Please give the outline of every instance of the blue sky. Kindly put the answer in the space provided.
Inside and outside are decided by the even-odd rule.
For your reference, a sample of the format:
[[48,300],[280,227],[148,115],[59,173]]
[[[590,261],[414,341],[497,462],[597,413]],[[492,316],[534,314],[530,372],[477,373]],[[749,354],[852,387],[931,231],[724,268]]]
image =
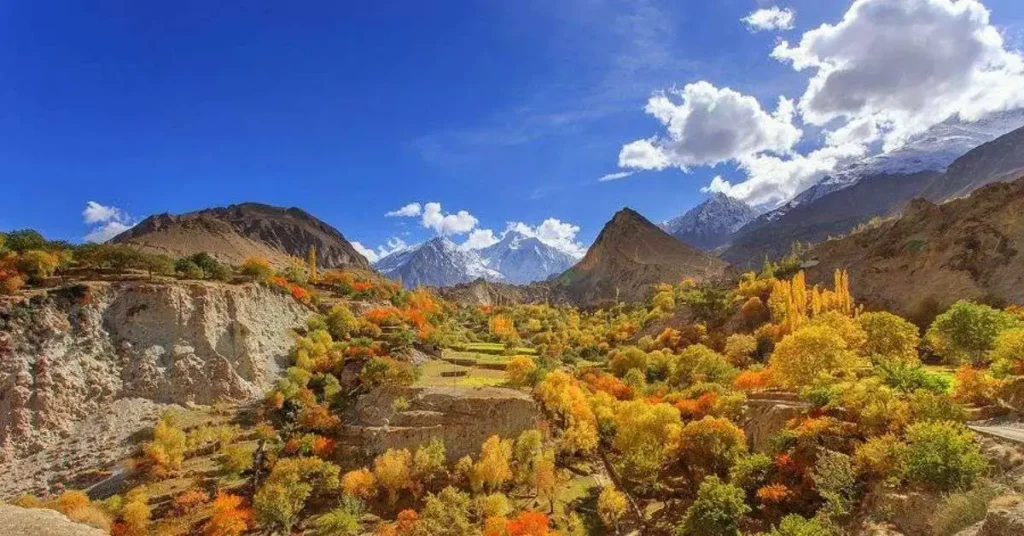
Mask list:
[[[736,185],[747,172],[731,157],[714,166],[672,160],[660,165],[619,159],[624,143],[667,135],[665,127],[643,108],[652,94],[704,80],[753,98],[771,114],[780,95],[798,100],[814,73],[770,56],[780,38],[796,45],[804,31],[844,18],[849,2],[722,0],[715,1],[583,0],[484,2],[250,2],[216,6],[209,2],[9,2],[0,7],[0,182],[0,229],[33,227],[52,237],[80,241],[92,228],[82,218],[88,200],[119,209],[119,221],[130,222],[158,212],[179,212],[245,201],[302,207],[339,228],[348,237],[372,248],[395,236],[412,243],[434,234],[421,219],[383,216],[408,203],[440,202],[444,213],[466,210],[476,219],[475,228],[501,231],[510,220],[536,226],[549,217],[580,227],[570,239],[587,245],[616,210],[629,205],[656,221],[680,214],[706,197],[700,190],[719,174]],[[1001,32],[1008,52],[1019,50],[1024,4],[1013,0],[985,0],[993,26]],[[776,5],[796,13],[791,29],[756,31],[740,20],[755,10]],[[807,152],[821,145],[821,134],[835,127],[808,124],[797,101],[801,137],[782,150]],[[634,171],[627,179],[598,182],[605,174]],[[884,136],[864,142],[876,148]]]

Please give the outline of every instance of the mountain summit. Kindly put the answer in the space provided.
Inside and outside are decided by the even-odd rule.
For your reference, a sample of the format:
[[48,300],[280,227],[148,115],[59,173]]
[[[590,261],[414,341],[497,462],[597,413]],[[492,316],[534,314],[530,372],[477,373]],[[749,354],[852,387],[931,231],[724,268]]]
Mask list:
[[178,257],[205,251],[223,261],[238,265],[250,256],[261,256],[278,265],[287,263],[290,257],[305,258],[312,246],[316,248],[318,265],[325,268],[351,268],[370,269],[369,263],[353,247],[338,230],[301,209],[279,207],[258,203],[244,203],[206,209],[180,215],[160,214],[148,217],[137,225],[113,238],[112,242],[133,245],[143,249]]
[[651,285],[664,282],[675,283],[690,277],[699,281],[718,278],[728,271],[727,263],[679,241],[629,207],[618,211],[603,228],[595,242],[581,261],[554,280],[554,287],[574,302],[588,304],[617,299],[632,301],[643,299],[650,291]]
[[542,280],[563,272],[574,264],[578,258],[544,243],[539,238],[527,236],[515,230],[508,230],[497,244],[479,250],[479,254],[487,263],[488,267],[501,273],[508,283],[523,284]]
[[666,222],[661,225],[662,229],[683,242],[704,250],[711,250],[727,243],[733,233],[757,218],[757,212],[744,202],[721,193],[716,193],[711,197],[682,215]]

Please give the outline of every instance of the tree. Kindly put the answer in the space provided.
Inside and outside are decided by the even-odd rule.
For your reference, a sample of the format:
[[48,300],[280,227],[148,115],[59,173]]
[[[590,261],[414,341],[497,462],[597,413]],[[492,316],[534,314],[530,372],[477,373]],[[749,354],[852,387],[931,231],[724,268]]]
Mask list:
[[376,479],[373,473],[366,468],[346,472],[342,478],[341,483],[343,492],[347,495],[361,499],[368,500],[376,494]]
[[1003,377],[1013,375],[1024,375],[1024,328],[1014,328],[1003,332],[995,339],[991,354],[993,374],[998,377]]
[[191,258],[186,257],[176,260],[174,269],[177,274],[186,279],[202,279],[204,276],[204,272]]
[[631,346],[621,350],[617,349],[612,351],[609,355],[609,366],[612,373],[621,378],[626,375],[629,370],[636,369],[646,373],[647,367],[647,354],[643,351],[636,347]]
[[242,497],[221,491],[217,495],[212,504],[212,513],[205,530],[206,536],[239,536],[252,527],[254,518],[252,511],[244,505]]
[[374,460],[374,474],[377,480],[388,492],[389,503],[394,505],[400,490],[409,488],[412,484],[412,454],[406,449],[397,450],[389,449]]
[[512,477],[510,462],[512,454],[512,440],[503,440],[497,435],[492,435],[482,444],[480,457],[473,467],[471,477],[474,488],[481,487],[491,490],[497,490]]
[[669,436],[669,431],[681,426],[680,413],[678,409],[666,403],[653,404],[640,400],[619,403],[615,410],[616,433],[612,444],[615,449],[622,454],[624,472],[632,478],[654,482],[665,460],[665,437]]
[[700,420],[689,422],[670,438],[681,462],[696,482],[701,475],[719,475],[724,477],[732,466],[747,450],[746,439],[743,431],[727,419],[708,416]]
[[153,440],[143,445],[143,452],[151,472],[157,476],[162,476],[181,468],[187,449],[187,438],[185,433],[176,427],[168,416],[164,416],[155,426],[153,432]]
[[339,468],[333,464],[314,457],[282,458],[275,465],[254,498],[254,506],[259,517],[264,522],[273,526],[281,526],[288,534],[309,499],[315,492],[320,493],[331,491],[339,487]]
[[863,354],[869,357],[876,363],[882,361],[897,360],[913,364],[918,363],[918,354],[917,350],[920,340],[918,327],[896,315],[886,312],[870,312],[861,314],[857,318],[857,322],[866,334],[866,341],[863,347]]
[[506,365],[505,370],[505,377],[511,387],[524,387],[531,384],[531,380],[534,376],[538,368],[535,361],[530,357],[523,355],[513,357]]
[[670,377],[673,384],[680,386],[689,386],[690,384],[703,382],[727,385],[731,382],[737,371],[724,356],[701,344],[694,344],[682,350],[676,359]]
[[783,518],[777,527],[773,528],[766,536],[834,536],[834,531],[822,522],[817,519],[808,519],[796,514],[790,514]]
[[423,535],[452,536],[460,536],[471,535],[477,532],[469,518],[470,499],[468,495],[450,486],[435,494],[429,494],[420,515],[419,524]]
[[758,344],[755,337],[747,334],[736,333],[729,336],[726,340],[724,352],[730,363],[735,366],[743,366],[749,362],[757,349]]
[[696,499],[686,512],[678,533],[684,536],[740,536],[738,526],[739,518],[751,510],[745,503],[744,491],[735,486],[721,482],[716,476],[709,476],[701,483]]
[[789,387],[799,387],[808,385],[822,373],[850,372],[858,363],[857,355],[849,350],[846,343],[839,333],[825,325],[804,327],[787,336],[777,344],[770,358],[770,365],[777,380],[783,385]]
[[610,529],[615,530],[620,520],[626,513],[628,504],[626,496],[612,486],[608,486],[603,489],[598,497],[598,514],[603,524]]
[[908,444],[907,461],[908,478],[912,483],[938,491],[951,491],[959,489],[967,489],[980,476],[987,466],[973,433],[962,424],[945,421],[929,421],[915,424],[909,427],[906,434]]
[[427,485],[445,471],[446,451],[444,440],[439,437],[435,437],[426,443],[419,446],[415,452],[413,458],[413,478],[416,484],[415,491]]
[[265,282],[275,274],[275,270],[267,259],[260,257],[249,257],[243,263],[240,268],[240,272],[243,276],[248,277],[254,281],[259,282]]
[[352,497],[345,497],[338,507],[320,516],[314,523],[314,535],[319,536],[357,536],[363,533],[360,519],[363,513],[363,507],[359,500]]
[[505,530],[509,536],[546,536],[554,534],[549,527],[550,522],[548,516],[540,512],[524,511],[506,523]]
[[27,277],[30,282],[37,283],[53,275],[55,271],[60,263],[60,257],[51,252],[37,249],[22,252],[17,259],[16,265],[19,271]]
[[996,339],[1001,332],[1021,325],[1021,320],[1009,313],[995,309],[989,306],[961,300],[957,302],[936,318],[929,328],[925,337],[926,341],[940,357],[950,363],[968,362],[978,364],[987,362],[987,354],[993,349]]

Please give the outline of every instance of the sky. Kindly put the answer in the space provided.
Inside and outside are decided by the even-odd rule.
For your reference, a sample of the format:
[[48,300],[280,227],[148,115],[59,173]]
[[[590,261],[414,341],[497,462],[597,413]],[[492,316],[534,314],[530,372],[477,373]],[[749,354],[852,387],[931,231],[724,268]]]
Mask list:
[[720,191],[766,209],[778,205],[847,160],[897,147],[901,141],[954,114],[969,120],[1024,104],[1024,3],[1017,0],[715,0],[559,0],[411,2],[125,2],[5,2],[0,11],[0,230],[36,228],[51,238],[100,241],[154,213],[177,213],[247,201],[301,207],[338,228],[372,257],[443,233],[465,247],[484,247],[512,227],[579,256],[616,211],[628,205],[654,221],[666,221]]

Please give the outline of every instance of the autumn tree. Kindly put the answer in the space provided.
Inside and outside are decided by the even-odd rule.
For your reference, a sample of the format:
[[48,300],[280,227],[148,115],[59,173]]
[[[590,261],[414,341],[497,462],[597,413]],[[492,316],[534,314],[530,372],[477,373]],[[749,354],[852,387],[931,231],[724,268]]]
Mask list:
[[677,454],[679,460],[695,481],[702,475],[714,475],[725,476],[731,467],[747,450],[745,433],[728,419],[706,416],[699,421],[691,421],[670,436],[670,448]]
[[619,522],[626,512],[628,505],[626,496],[612,486],[608,486],[603,488],[598,497],[597,507],[599,516],[603,524],[609,529],[616,530]]
[[930,421],[914,424],[907,429],[907,474],[910,481],[924,487],[939,491],[950,491],[969,488],[988,466],[975,439],[974,433],[962,424],[945,421]]
[[390,504],[394,505],[397,500],[399,491],[410,488],[412,484],[412,454],[406,449],[397,450],[389,449],[374,459],[374,475],[379,483],[388,493],[388,499]]
[[994,342],[991,354],[993,374],[998,377],[1003,377],[1013,375],[1024,375],[1024,328],[1014,328],[1001,333]]
[[510,461],[512,456],[512,440],[503,440],[497,435],[493,435],[486,440],[481,448],[481,455],[472,468],[471,479],[474,488],[485,488],[492,491],[498,489],[508,481],[512,476]]
[[538,368],[536,362],[528,356],[520,355],[512,358],[505,366],[505,377],[511,387],[524,387],[530,385],[533,377]]
[[632,478],[654,482],[664,461],[665,451],[665,439],[672,430],[681,426],[680,414],[679,410],[665,403],[653,404],[638,400],[619,403],[615,410],[616,433],[612,445],[621,454],[625,473]]
[[151,473],[159,477],[180,469],[184,460],[187,451],[186,434],[174,425],[173,420],[166,414],[155,426],[153,432],[153,440],[143,445],[143,453]]
[[347,495],[361,499],[368,500],[376,494],[376,479],[373,473],[367,469],[363,468],[347,472],[342,477],[341,484],[343,492]]
[[242,497],[221,491],[217,495],[212,504],[211,515],[203,533],[207,536],[239,536],[251,528],[254,523],[254,516],[251,510],[245,505]]
[[339,487],[339,467],[316,457],[281,458],[275,465],[254,497],[254,506],[258,516],[263,522],[273,526],[279,526],[288,534],[296,522],[308,499],[316,493],[323,493],[333,491]]
[[786,387],[798,387],[808,385],[821,373],[830,374],[850,371],[858,365],[858,359],[855,353],[850,350],[840,334],[828,326],[819,325],[802,328],[787,336],[776,346],[769,360],[775,379]]
[[915,325],[894,314],[886,312],[871,312],[860,314],[857,318],[857,322],[866,335],[866,339],[861,352],[876,363],[883,361],[898,360],[911,364],[918,363],[917,348],[920,342],[919,331]]
[[269,261],[261,257],[248,257],[238,269],[242,275],[248,277],[254,281],[260,282],[264,282],[274,275],[275,271]]

